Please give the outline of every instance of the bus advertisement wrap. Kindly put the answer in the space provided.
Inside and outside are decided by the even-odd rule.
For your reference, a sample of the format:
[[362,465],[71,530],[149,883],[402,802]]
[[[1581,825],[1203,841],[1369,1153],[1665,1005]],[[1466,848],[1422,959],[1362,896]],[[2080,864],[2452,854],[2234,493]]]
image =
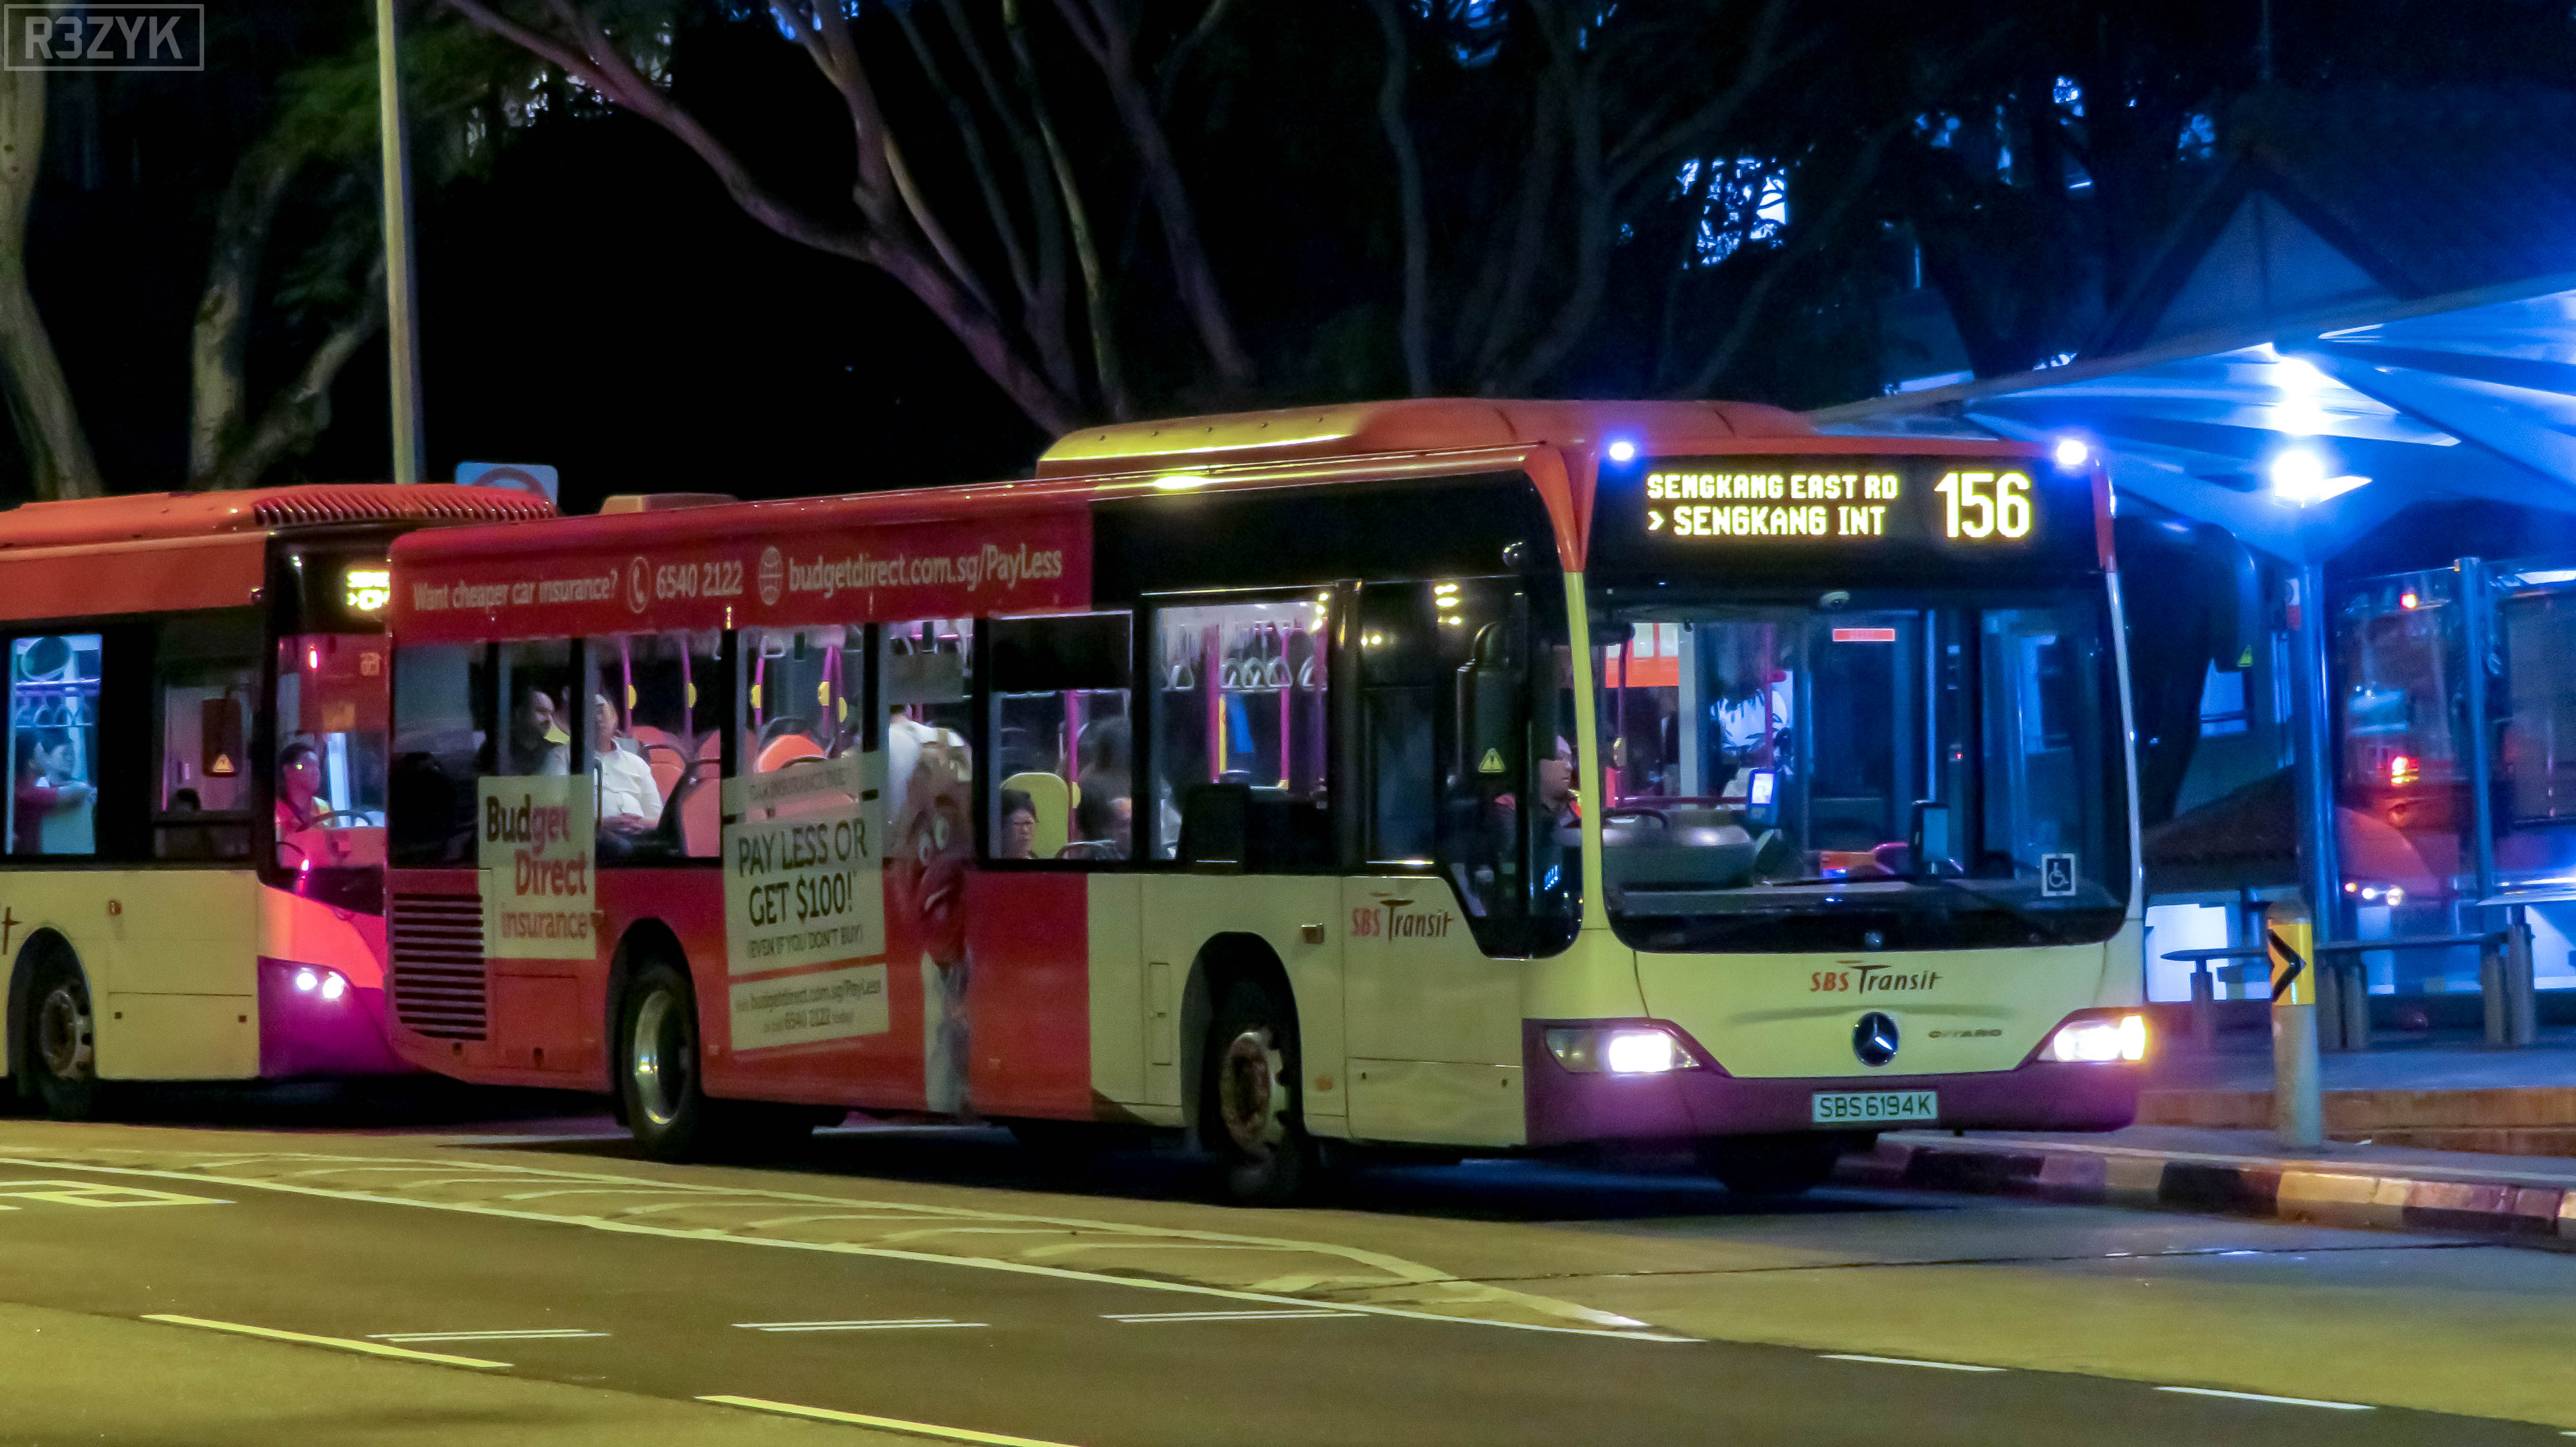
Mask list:
[[587,779],[550,775],[484,777],[480,782],[477,818],[479,884],[484,920],[484,951],[488,959],[585,960],[593,959],[593,820]]
[[1086,607],[1091,589],[1089,514],[1061,512],[850,530],[828,527],[779,538],[643,540],[545,556],[506,555],[424,565],[408,576],[389,604],[394,624],[415,640],[480,637],[496,630],[513,637],[613,633],[632,628],[637,617],[649,613],[659,628],[713,629],[925,617],[1041,613]]
[[[722,843],[727,901],[726,949],[734,1049],[748,1050],[885,1033],[890,1029],[883,958],[886,950],[882,833],[883,754],[872,753],[801,764],[772,774],[726,780]],[[864,960],[875,962],[818,972],[815,967]]]

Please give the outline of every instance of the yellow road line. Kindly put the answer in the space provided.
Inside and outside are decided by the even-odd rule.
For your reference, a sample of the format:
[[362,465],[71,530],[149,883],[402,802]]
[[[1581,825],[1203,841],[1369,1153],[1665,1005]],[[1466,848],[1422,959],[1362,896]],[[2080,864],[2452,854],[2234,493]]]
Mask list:
[[697,1398],[705,1402],[805,1418],[872,1427],[881,1430],[977,1444],[987,1447],[1066,1447],[1066,1444],[936,1425],[741,1396],[715,1395]]
[[143,1320],[318,1346],[399,1359],[478,1369],[507,1369],[511,1363],[420,1351],[368,1341],[305,1334],[271,1328],[170,1314],[149,1314]]

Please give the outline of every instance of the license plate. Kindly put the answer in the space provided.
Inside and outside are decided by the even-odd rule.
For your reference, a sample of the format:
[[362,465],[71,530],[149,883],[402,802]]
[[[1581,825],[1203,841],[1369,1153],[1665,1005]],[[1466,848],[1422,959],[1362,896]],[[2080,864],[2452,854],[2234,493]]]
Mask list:
[[1813,1124],[1873,1124],[1895,1122],[1932,1122],[1938,1119],[1937,1091],[1909,1091],[1905,1092],[1816,1093],[1811,1096]]

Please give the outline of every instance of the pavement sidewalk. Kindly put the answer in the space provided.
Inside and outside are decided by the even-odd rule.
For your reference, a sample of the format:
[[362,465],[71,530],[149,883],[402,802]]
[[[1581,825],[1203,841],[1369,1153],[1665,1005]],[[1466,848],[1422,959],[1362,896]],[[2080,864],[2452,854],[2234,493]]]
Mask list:
[[2096,1135],[1891,1133],[1882,1137],[1874,1152],[1844,1158],[1834,1177],[1841,1184],[2028,1196],[2070,1203],[2146,1207],[2337,1226],[2489,1237],[2503,1243],[2576,1251],[2576,1159],[2477,1154],[2359,1143],[2332,1143],[2317,1153],[2284,1151],[2269,1131],[2150,1126]]

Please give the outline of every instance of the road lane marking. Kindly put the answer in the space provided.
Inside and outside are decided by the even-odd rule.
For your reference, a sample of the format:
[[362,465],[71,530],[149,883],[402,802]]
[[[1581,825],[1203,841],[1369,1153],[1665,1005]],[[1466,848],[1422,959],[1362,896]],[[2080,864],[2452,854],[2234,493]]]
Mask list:
[[[642,1222],[509,1209],[467,1202],[426,1200],[367,1191],[322,1187],[261,1178],[212,1176],[183,1171],[74,1161],[0,1157],[0,1164],[178,1181],[344,1201],[408,1207],[495,1218],[578,1226],[607,1232],[696,1241],[718,1240],[747,1245],[894,1260],[934,1266],[951,1266],[1279,1306],[1312,1308],[1310,1299],[1189,1282],[1095,1272],[1023,1261],[775,1237],[741,1235],[710,1228],[663,1227]],[[1460,1325],[1666,1343],[1695,1343],[1697,1338],[1659,1331],[1547,1325],[1348,1301],[1337,1309],[1368,1315]],[[1297,1249],[1332,1250],[1356,1261],[1383,1266],[1393,1260],[1373,1252],[1323,1243],[1264,1242],[1261,1238],[1225,1238],[1213,1232],[1171,1231],[1178,1240],[1233,1240]],[[709,1190],[709,1199],[758,1196],[764,1199],[830,1201],[797,1193]],[[1628,1324],[1634,1320],[1565,1303],[1547,1304],[1582,1319]],[[1113,1223],[1070,1221],[1060,1223],[1076,1229],[1121,1229]],[[649,1180],[638,1181],[639,1194],[672,1189]],[[546,1177],[527,1170],[506,1180],[528,1181]],[[335,1168],[373,1171],[405,1168],[378,1165]],[[442,1176],[444,1182],[505,1178]],[[302,1174],[330,1174],[331,1170],[310,1170]]]
[[1865,1363],[1897,1365],[1969,1372],[1989,1373],[2000,1372],[2007,1369],[1991,1366],[1955,1363],[1916,1359],[1908,1359],[1859,1354],[1828,1353],[1819,1355],[1825,1359]]
[[1172,1322],[1338,1318],[1356,1318],[1364,1313],[1338,1309],[1300,1309],[1267,1311],[1215,1311],[1125,1314],[1103,1314],[1102,1318],[1127,1324],[1150,1324]]
[[70,1180],[28,1180],[20,1181],[0,1181],[0,1196],[63,1205],[93,1208],[211,1204],[232,1204],[226,1200],[93,1182]]
[[2375,1410],[2371,1405],[2314,1399],[2310,1399],[2182,1386],[2159,1386],[2156,1391],[2259,1402],[2351,1411]]
[[798,1417],[872,1427],[880,1430],[978,1444],[982,1447],[1068,1447],[1064,1444],[1004,1434],[997,1434],[741,1396],[715,1395],[698,1397],[700,1401]]
[[505,1330],[458,1332],[369,1334],[369,1339],[403,1344],[410,1343],[460,1341],[509,1341],[607,1337],[610,1333],[567,1328],[554,1329]]
[[749,1323],[731,1324],[738,1328],[777,1333],[870,1330],[925,1329],[967,1327],[989,1327],[988,1323],[962,1321],[951,1319],[892,1319],[886,1320]]
[[378,1342],[304,1334],[272,1328],[171,1314],[148,1314],[142,1320],[344,1350],[399,1359],[478,1369],[507,1369],[511,1363],[419,1351]]

